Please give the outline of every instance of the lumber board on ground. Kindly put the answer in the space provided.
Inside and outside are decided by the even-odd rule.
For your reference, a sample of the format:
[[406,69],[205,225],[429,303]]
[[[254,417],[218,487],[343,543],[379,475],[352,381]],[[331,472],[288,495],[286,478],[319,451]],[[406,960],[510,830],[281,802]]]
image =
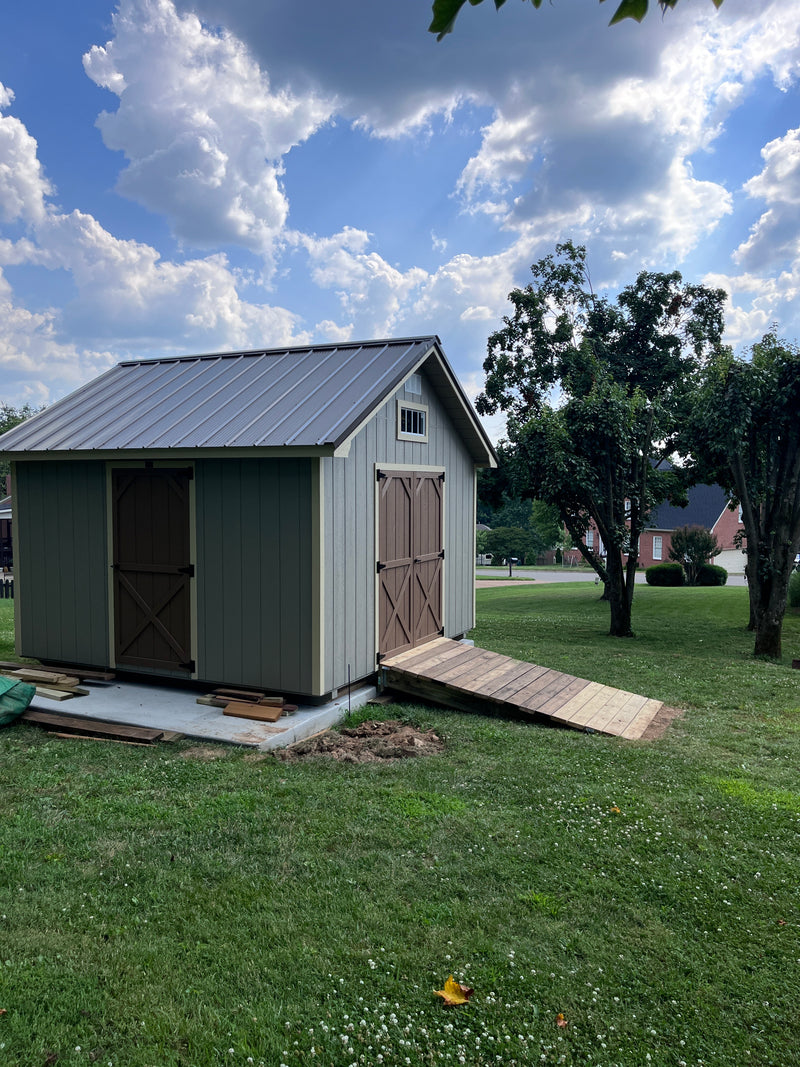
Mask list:
[[18,669],[2,671],[6,676],[15,678],[21,681],[48,686],[73,687],[78,685],[80,680],[78,677],[56,672],[51,672],[32,668],[22,667]]
[[276,722],[283,713],[283,706],[253,704],[248,702],[228,702],[223,711],[224,715],[269,722]]
[[55,731],[70,734],[80,734],[96,737],[113,737],[147,743],[151,743],[163,739],[165,730],[105,722],[76,717],[29,708],[20,716],[21,720]]

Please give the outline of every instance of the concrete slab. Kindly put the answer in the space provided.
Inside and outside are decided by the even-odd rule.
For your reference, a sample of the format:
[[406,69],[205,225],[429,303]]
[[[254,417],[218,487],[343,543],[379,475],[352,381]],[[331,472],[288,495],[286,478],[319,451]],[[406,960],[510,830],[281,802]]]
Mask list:
[[336,725],[346,717],[348,710],[360,707],[377,694],[374,686],[362,686],[350,693],[349,706],[347,693],[328,704],[300,706],[297,712],[271,723],[225,716],[222,709],[196,704],[200,690],[119,680],[109,683],[82,682],[82,687],[90,690],[90,694],[63,701],[51,700],[36,694],[30,708],[81,718],[178,732],[192,738],[247,746],[265,750],[286,746]]

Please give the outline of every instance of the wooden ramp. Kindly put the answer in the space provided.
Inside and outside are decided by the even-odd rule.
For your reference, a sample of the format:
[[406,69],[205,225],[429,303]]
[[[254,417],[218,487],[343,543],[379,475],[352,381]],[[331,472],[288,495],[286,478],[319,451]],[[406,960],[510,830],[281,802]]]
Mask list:
[[384,684],[391,689],[466,711],[495,711],[541,718],[578,729],[635,739],[640,738],[662,706],[661,702],[444,638],[437,638],[422,646],[382,659],[381,668]]

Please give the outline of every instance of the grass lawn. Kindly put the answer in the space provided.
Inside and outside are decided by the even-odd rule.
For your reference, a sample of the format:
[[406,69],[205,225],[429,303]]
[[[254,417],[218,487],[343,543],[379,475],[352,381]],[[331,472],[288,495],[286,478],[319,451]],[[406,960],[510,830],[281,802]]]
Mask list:
[[[49,738],[29,726],[0,730],[0,1064],[141,1067],[228,1065],[580,1065],[639,1067],[777,1065],[800,1063],[800,847],[800,672],[790,670],[791,655],[800,656],[800,615],[786,617],[784,664],[752,660],[745,589],[636,589],[634,642],[607,639],[608,615],[592,584],[522,586],[480,591],[477,643],[689,708],[658,742],[638,743],[403,704],[381,710],[438,729],[448,741],[444,755],[392,764],[349,765],[323,760],[287,764],[253,751],[181,742],[151,749]],[[433,994],[450,974],[476,990],[468,1006],[448,1009]],[[0,633],[9,630],[8,605],[0,602]]]

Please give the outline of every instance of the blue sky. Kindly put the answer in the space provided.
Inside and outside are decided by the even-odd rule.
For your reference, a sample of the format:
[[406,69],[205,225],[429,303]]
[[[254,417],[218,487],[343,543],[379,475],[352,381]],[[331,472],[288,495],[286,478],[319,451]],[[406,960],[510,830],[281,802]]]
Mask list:
[[773,322],[790,341],[800,336],[800,7],[795,0],[726,0],[719,13],[709,0],[682,0],[674,12],[608,28],[609,8],[592,0],[556,0],[536,11],[527,3],[464,9],[454,33],[439,44],[428,32],[430,0],[309,0],[302,4],[273,0],[42,0],[5,11],[0,66],[0,402],[37,405],[53,401],[123,358],[435,332],[471,395],[479,389],[486,338],[501,322],[510,288],[527,283],[530,264],[567,237],[587,245],[594,285],[614,291],[643,268],[671,270],[728,290],[728,341],[742,347],[758,340]]

